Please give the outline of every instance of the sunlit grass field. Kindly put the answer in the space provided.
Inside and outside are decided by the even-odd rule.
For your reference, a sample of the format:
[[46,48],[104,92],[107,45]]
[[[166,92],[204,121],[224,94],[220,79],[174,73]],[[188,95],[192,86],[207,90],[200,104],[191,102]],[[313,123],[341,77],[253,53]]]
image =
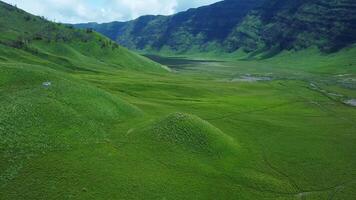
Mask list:
[[[93,68],[93,70],[69,70],[55,69],[51,64],[24,64],[15,60],[1,61],[0,68],[0,150],[0,199],[351,199],[356,195],[356,134],[356,108],[344,103],[347,99],[356,98],[355,87],[355,70],[354,49],[342,54],[331,56],[314,55],[314,62],[304,63],[289,55],[282,55],[273,60],[253,61],[207,61],[178,58],[156,58],[157,61],[172,67],[172,71],[141,71],[134,69]],[[50,81],[52,85],[44,87],[43,83]]]

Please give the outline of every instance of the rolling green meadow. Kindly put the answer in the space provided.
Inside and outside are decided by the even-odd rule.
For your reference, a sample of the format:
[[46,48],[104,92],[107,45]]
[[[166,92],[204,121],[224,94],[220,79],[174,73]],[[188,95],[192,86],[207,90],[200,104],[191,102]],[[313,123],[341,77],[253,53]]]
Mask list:
[[[210,199],[327,200],[351,200],[356,198],[356,107],[349,103],[356,98],[356,49],[354,45],[330,54],[324,53],[313,47],[300,51],[286,50],[269,59],[233,59],[232,55],[221,56],[193,53],[189,56],[176,56],[138,55],[91,30],[79,30],[67,25],[52,23],[0,2],[0,200],[57,199],[163,199]],[[9,15],[13,21],[8,23]]]

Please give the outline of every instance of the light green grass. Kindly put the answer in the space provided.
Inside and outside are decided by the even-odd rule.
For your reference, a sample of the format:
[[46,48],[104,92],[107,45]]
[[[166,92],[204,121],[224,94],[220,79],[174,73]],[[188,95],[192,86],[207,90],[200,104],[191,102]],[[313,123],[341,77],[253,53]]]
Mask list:
[[[355,150],[354,123],[356,116],[355,110],[310,88],[310,81],[316,82],[322,88],[353,97],[353,90],[343,87],[335,76],[308,72],[296,75],[294,68],[280,72],[267,62],[260,68],[262,62],[197,63],[175,73],[139,73],[128,70],[111,70],[93,73],[84,70],[71,73],[54,70],[50,67],[31,64],[2,64],[1,89],[3,110],[9,110],[4,116],[1,124],[12,125],[2,132],[2,138],[11,138],[11,142],[2,142],[2,169],[7,173],[1,189],[2,199],[22,199],[22,194],[31,199],[53,199],[57,198],[92,199],[209,199],[215,195],[227,199],[300,199],[299,193],[308,192],[307,199],[320,199],[332,197],[351,200],[355,193],[353,180],[355,176]],[[232,77],[251,72],[264,74],[272,69],[277,79],[265,82],[230,82]],[[9,109],[15,107],[25,109],[27,114],[21,113],[17,115]],[[48,89],[42,88],[42,81],[53,81],[53,86]],[[15,159],[10,159],[13,155],[22,155]]]
[[[280,200],[317,199],[332,199],[353,200],[356,194],[356,137],[355,133],[356,109],[341,102],[346,99],[356,99],[354,47],[335,54],[323,55],[312,49],[301,52],[284,52],[273,59],[248,61],[225,59],[221,62],[213,61],[162,58],[157,60],[175,68],[172,72],[165,70],[161,65],[121,48],[101,48],[103,37],[94,33],[80,32],[78,39],[69,27],[57,26],[72,38],[66,42],[31,41],[26,48],[15,48],[6,43],[0,45],[0,199],[8,200],[21,199],[207,199],[276,199]],[[0,30],[2,42],[17,40],[13,33],[24,35],[16,27],[22,25],[30,34],[40,28],[41,24],[24,22],[24,15],[8,13],[14,17],[14,24],[1,21],[5,28]],[[269,76],[272,80],[256,82],[232,81],[247,75],[259,77]],[[83,42],[81,36],[90,34],[91,41]],[[42,84],[48,81],[52,83],[48,88]],[[343,96],[332,96],[332,92]],[[2,13],[0,20],[7,16]]]

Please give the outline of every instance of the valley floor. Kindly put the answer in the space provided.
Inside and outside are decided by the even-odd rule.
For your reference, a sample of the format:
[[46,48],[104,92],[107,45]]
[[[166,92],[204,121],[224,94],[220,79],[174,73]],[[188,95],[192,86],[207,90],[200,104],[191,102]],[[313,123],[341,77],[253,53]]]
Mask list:
[[[79,85],[53,80],[50,74],[38,75],[44,81],[52,81],[52,86],[44,90],[41,85],[42,81],[37,82],[36,91],[31,91],[33,80],[18,80],[0,88],[2,106],[37,106],[25,103],[17,104],[12,102],[14,85],[29,82],[22,91],[46,96],[44,100],[33,104],[47,106],[48,102],[67,95],[67,91],[55,87],[67,87],[73,89],[73,97],[83,91],[81,84],[101,91],[89,91],[95,95],[103,93],[104,99],[96,99],[89,107],[81,108],[71,103],[72,99],[60,100],[64,109],[70,104],[72,109],[56,111],[65,113],[63,119],[67,123],[49,127],[56,133],[63,133],[54,141],[36,130],[27,129],[30,125],[18,130],[17,135],[21,135],[21,130],[32,134],[31,138],[21,136],[13,146],[0,146],[13,151],[2,151],[0,169],[7,172],[1,174],[0,199],[194,199],[354,199],[356,195],[356,109],[350,102],[356,98],[356,70],[341,68],[332,73],[316,68],[309,70],[266,61],[207,61],[157,57],[156,60],[171,67],[173,71],[169,73],[139,73],[126,70],[107,72],[88,72],[79,71],[71,74],[67,81],[77,81]],[[117,108],[128,102],[130,109],[125,110],[126,115],[114,114],[105,95],[115,103],[117,98],[124,100]],[[41,146],[25,147],[21,140],[38,142]],[[76,100],[82,102],[89,102],[94,97],[90,95]],[[39,112],[27,117],[43,119]],[[198,138],[191,134],[198,133],[203,134]],[[58,92],[50,94],[51,87]],[[105,109],[105,117],[99,116]],[[87,122],[80,121],[84,115]],[[55,113],[49,113],[46,117],[51,117]],[[10,108],[1,107],[3,112]],[[21,154],[18,158],[11,156]]]

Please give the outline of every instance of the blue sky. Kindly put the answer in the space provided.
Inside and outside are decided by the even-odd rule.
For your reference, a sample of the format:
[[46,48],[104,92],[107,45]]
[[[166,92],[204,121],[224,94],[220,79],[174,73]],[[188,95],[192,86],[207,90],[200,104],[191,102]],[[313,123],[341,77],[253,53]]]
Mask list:
[[158,15],[156,14],[168,15],[191,8],[211,4],[220,0],[2,0],[25,10],[26,11],[36,15],[44,16],[49,19],[59,22],[70,23],[93,22],[127,21],[143,15],[151,14]]

